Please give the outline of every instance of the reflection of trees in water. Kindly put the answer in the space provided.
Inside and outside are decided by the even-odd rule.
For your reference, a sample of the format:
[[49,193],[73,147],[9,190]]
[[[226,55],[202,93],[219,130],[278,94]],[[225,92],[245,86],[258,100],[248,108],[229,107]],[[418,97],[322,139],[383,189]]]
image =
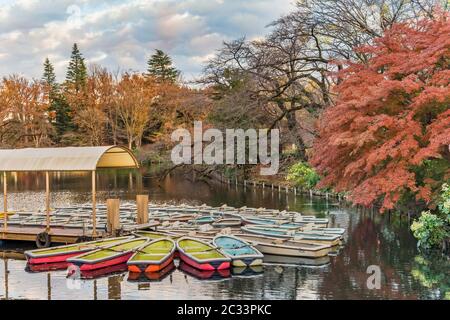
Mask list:
[[[411,279],[408,269],[411,257],[415,254],[415,248],[409,242],[411,238],[407,228],[395,230],[397,235],[394,240],[389,233],[388,239],[384,238],[382,229],[386,227],[382,221],[376,222],[369,217],[363,215],[359,223],[352,229],[348,243],[339,256],[332,259],[330,271],[324,276],[320,291],[323,298],[354,299],[363,298],[414,299],[418,298],[416,285]],[[371,290],[367,288],[367,280],[370,275],[366,272],[368,265],[376,265],[380,267],[382,275],[381,290]]]
[[[316,268],[286,265],[269,265],[264,267],[264,272],[261,276],[245,278],[233,278],[228,281],[218,283],[218,287],[216,292],[225,292],[234,299],[286,299],[293,300],[301,298],[317,298],[317,287],[324,268]],[[221,298],[219,295],[217,298]]]
[[431,292],[431,298],[436,299],[445,299],[450,300],[450,276],[449,278],[450,262],[449,257],[441,256],[421,256],[419,255],[414,258],[411,273],[414,279],[420,282],[420,284]]

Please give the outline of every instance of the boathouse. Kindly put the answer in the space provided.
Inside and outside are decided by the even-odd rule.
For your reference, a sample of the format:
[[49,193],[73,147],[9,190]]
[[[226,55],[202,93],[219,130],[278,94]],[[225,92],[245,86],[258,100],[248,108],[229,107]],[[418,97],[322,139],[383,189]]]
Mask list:
[[[140,167],[132,152],[128,148],[120,146],[97,146],[95,147],[77,147],[43,148],[5,149],[0,150],[0,172],[3,172],[3,210],[0,214],[3,219],[3,226],[0,230],[0,240],[13,240],[38,241],[41,237],[43,242],[52,242],[75,242],[82,234],[82,230],[78,229],[50,228],[50,221],[50,185],[49,172],[91,172],[92,178],[92,238],[97,237],[96,220],[96,170],[101,169],[131,169]],[[46,194],[45,199],[46,223],[45,228],[34,226],[8,226],[8,205],[7,196],[8,192],[7,177],[7,172],[42,172],[45,176]]]

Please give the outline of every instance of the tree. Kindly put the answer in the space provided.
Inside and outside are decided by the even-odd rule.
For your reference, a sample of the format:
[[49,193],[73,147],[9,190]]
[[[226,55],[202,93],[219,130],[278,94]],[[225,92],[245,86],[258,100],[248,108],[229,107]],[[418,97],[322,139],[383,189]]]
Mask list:
[[175,67],[173,67],[171,58],[165,53],[162,50],[156,49],[154,54],[153,54],[148,61],[148,69],[147,71],[148,75],[157,79],[164,81],[175,82],[177,79],[180,73]]
[[157,87],[155,81],[137,74],[131,74],[125,73],[117,86],[115,100],[115,108],[126,135],[129,148],[135,147],[139,148],[141,145],[143,135],[150,118],[151,107],[157,94]]
[[30,81],[17,75],[13,75],[3,79],[0,88],[0,116],[3,118],[0,126],[1,144],[9,147],[26,146],[38,147],[50,144],[49,136],[51,132],[51,127],[49,119],[49,102],[42,82],[38,81]]
[[81,134],[81,139],[84,144],[95,145],[102,145],[107,139],[106,133],[108,120],[108,110],[113,109],[114,103],[113,99],[115,86],[112,76],[106,69],[96,65],[93,65],[86,82],[85,92],[81,97],[83,100],[80,107],[74,115],[74,121],[78,128]]
[[298,21],[287,19],[276,23],[272,32],[264,39],[249,42],[242,38],[225,44],[216,56],[209,61],[205,69],[205,75],[204,82],[212,84],[216,87],[223,87],[229,85],[229,74],[239,74],[245,82],[251,85],[245,88],[249,94],[260,108],[259,112],[269,115],[273,118],[268,126],[271,129],[285,121],[291,141],[296,144],[298,152],[300,158],[306,160],[306,146],[302,132],[302,124],[296,120],[296,111],[305,111],[317,114],[332,102],[328,90],[330,84],[326,75],[328,71],[328,60],[324,57],[316,35]]
[[56,77],[53,66],[47,57],[44,62],[44,71],[42,79],[46,85],[47,85],[52,89],[56,89],[57,84],[56,81]]
[[77,44],[74,43],[68,68],[66,76],[66,82],[71,85],[72,88],[78,93],[83,88],[86,83],[87,75],[87,69],[84,60],[84,58],[78,48]]
[[339,74],[343,81],[336,89],[339,95],[337,105],[328,109],[321,119],[320,136],[316,142],[312,162],[323,177],[320,186],[332,186],[338,191],[349,191],[352,202],[368,206],[380,201],[383,210],[410,203],[408,210],[420,211],[424,206],[431,206],[442,183],[450,178],[450,39],[450,22],[448,14],[442,13],[440,18],[421,20],[416,27],[406,24],[396,24],[372,45],[361,48],[361,52],[372,56],[366,64],[349,62],[348,67]]
[[309,29],[314,33],[322,48],[323,56],[329,59],[349,59],[365,63],[369,57],[367,52],[362,52],[354,49],[363,45],[371,44],[375,38],[380,37],[396,23],[407,22],[414,24],[423,17],[433,17],[437,6],[448,8],[448,0],[416,0],[412,1],[398,0],[383,0],[379,1],[367,0],[297,0],[297,10],[277,21],[279,23],[288,20],[295,21],[302,24],[304,28]]
[[59,131],[63,144],[73,144],[79,142],[79,137],[76,133],[77,129],[76,124],[74,121],[76,114],[85,108],[86,96],[87,71],[84,59],[76,43],[74,43],[66,75],[66,79],[63,86],[64,90],[61,99],[61,112],[57,116],[57,120]]

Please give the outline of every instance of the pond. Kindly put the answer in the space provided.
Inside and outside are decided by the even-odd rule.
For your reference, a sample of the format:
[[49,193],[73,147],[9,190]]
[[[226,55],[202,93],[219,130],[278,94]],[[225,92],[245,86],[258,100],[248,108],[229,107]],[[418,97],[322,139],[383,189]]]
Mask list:
[[[66,278],[66,271],[32,272],[26,270],[26,263],[21,253],[35,244],[19,242],[0,243],[0,299],[197,299],[437,299],[450,298],[449,258],[438,256],[429,257],[421,255],[416,248],[416,242],[408,229],[408,221],[397,216],[382,215],[370,212],[358,212],[352,209],[339,207],[334,199],[329,200],[266,189],[211,183],[176,174],[170,175],[160,181],[153,171],[137,175],[125,172],[98,172],[98,196],[101,201],[111,197],[119,197],[124,200],[134,200],[136,193],[148,193],[151,201],[159,203],[185,203],[197,205],[206,204],[213,206],[227,205],[237,207],[246,206],[298,211],[306,214],[329,218],[333,225],[347,228],[346,243],[336,256],[318,260],[288,260],[268,256],[262,269],[244,273],[238,270],[220,274],[201,274],[180,264],[172,268],[159,279],[134,279],[120,266],[110,274],[100,275],[96,279],[74,280]],[[38,174],[16,174],[9,177],[9,206],[14,210],[35,210],[44,208],[45,177]],[[52,207],[86,203],[90,200],[90,175],[82,173],[52,175]],[[367,282],[372,273],[367,272],[369,265],[381,270],[380,288],[369,289]]]

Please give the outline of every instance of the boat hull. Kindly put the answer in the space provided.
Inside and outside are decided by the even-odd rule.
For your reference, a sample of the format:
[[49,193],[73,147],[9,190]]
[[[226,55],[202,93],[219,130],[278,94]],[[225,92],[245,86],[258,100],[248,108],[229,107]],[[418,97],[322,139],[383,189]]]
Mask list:
[[66,260],[70,258],[78,255],[87,251],[80,251],[72,253],[68,254],[64,254],[55,256],[44,257],[38,258],[32,258],[27,256],[27,259],[29,264],[50,264],[57,263],[66,262]]
[[109,267],[124,263],[126,263],[133,254],[133,252],[131,252],[123,255],[114,257],[114,258],[99,262],[93,263],[87,263],[83,262],[81,263],[75,262],[71,262],[71,265],[77,266],[80,270],[81,271],[90,271]]
[[206,262],[199,262],[191,258],[187,255],[182,252],[179,253],[179,258],[186,263],[200,270],[205,271],[209,271],[220,270],[229,269],[230,267],[230,262],[221,260],[217,261],[213,261],[213,260]]
[[160,271],[172,263],[174,259],[174,253],[171,254],[171,255],[167,257],[164,261],[156,263],[132,263],[128,262],[128,271],[135,273],[144,272],[158,272]]

